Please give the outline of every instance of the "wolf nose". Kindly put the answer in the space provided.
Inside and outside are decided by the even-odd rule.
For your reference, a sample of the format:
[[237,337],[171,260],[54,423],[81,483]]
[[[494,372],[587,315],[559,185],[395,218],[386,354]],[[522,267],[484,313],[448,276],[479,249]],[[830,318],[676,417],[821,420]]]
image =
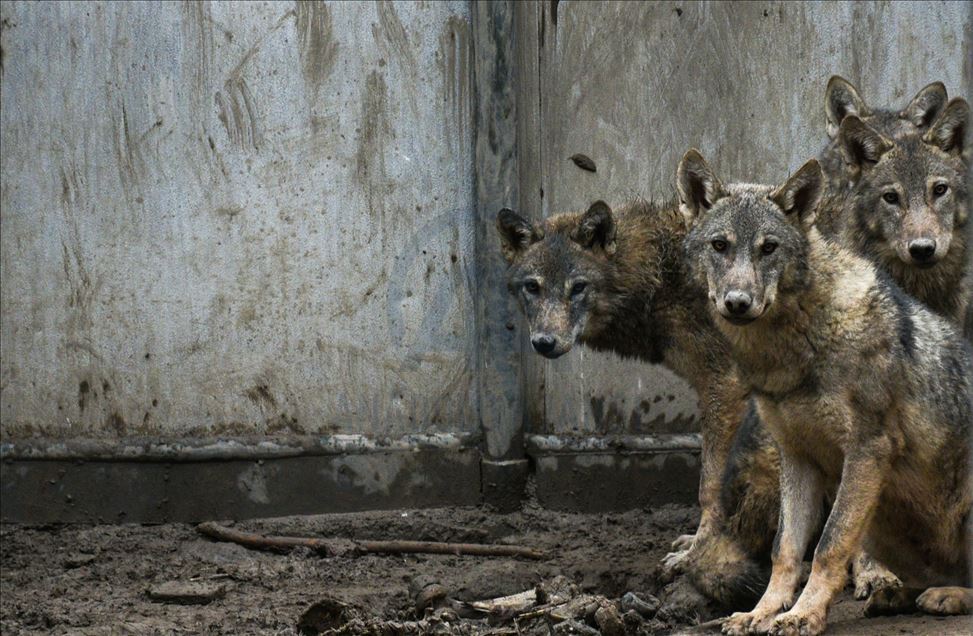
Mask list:
[[936,241],[932,239],[917,239],[910,242],[908,246],[909,252],[913,259],[919,262],[924,262],[928,261],[934,256],[936,249]]
[[727,293],[724,300],[726,308],[731,314],[739,316],[745,314],[750,308],[752,303],[752,299],[750,295],[744,292],[736,291],[732,291]]
[[553,336],[545,335],[532,338],[531,341],[533,347],[538,353],[543,354],[551,353],[554,349],[557,342]]

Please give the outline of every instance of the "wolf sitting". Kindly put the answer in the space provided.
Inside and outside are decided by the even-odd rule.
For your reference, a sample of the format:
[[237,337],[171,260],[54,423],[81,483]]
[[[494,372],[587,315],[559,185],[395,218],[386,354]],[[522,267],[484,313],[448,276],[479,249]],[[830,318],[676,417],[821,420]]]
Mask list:
[[[683,213],[692,228],[685,241],[687,253],[705,282],[709,311],[727,340],[743,382],[752,389],[759,417],[776,442],[780,453],[781,514],[773,551],[770,583],[752,612],[734,614],[724,624],[724,633],[820,634],[825,629],[828,606],[845,584],[847,565],[863,544],[910,585],[931,586],[917,598],[919,608],[935,613],[973,612],[973,589],[951,586],[970,585],[973,538],[969,521],[973,498],[970,436],[973,425],[973,352],[950,323],[910,297],[869,261],[825,239],[815,226],[815,213],[826,185],[819,164],[813,159],[778,188],[745,184],[723,186],[697,151],[690,150],[678,167]],[[814,554],[810,578],[795,604],[802,560],[829,497],[834,502]]]
[[[902,288],[936,312],[961,325],[973,318],[973,270],[970,263],[970,231],[968,203],[969,132],[969,104],[960,97],[947,102],[946,88],[938,82],[923,88],[903,111],[874,110],[867,107],[855,88],[845,80],[835,75],[827,86],[825,106],[831,140],[820,159],[829,185],[818,216],[818,228],[825,237],[831,237],[869,259],[891,275]],[[967,337],[973,339],[973,324],[967,324]]]
[[505,208],[498,214],[497,225],[503,254],[508,263],[508,290],[518,299],[529,325],[531,345],[542,356],[555,359],[570,350],[576,341],[596,349],[667,366],[690,383],[698,395],[701,414],[702,452],[699,497],[702,517],[696,534],[683,537],[679,544],[684,550],[669,556],[669,567],[675,567],[712,534],[720,532],[723,513],[720,504],[720,482],[728,449],[745,410],[746,395],[734,373],[725,343],[709,317],[699,288],[691,281],[680,246],[686,230],[675,205],[658,207],[639,200],[614,212],[600,200],[583,213],[563,213],[536,224]]

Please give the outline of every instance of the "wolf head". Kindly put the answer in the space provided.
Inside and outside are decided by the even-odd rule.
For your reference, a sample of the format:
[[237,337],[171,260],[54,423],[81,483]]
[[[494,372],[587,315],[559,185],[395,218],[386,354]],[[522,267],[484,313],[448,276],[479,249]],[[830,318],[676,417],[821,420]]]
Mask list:
[[533,223],[508,209],[501,210],[496,218],[503,256],[510,265],[508,272],[508,290],[517,298],[528,321],[532,346],[541,355],[553,359],[569,351],[579,337],[597,327],[597,323],[611,300],[611,263],[616,250],[616,225],[610,208],[605,202],[597,201],[583,214],[565,214],[549,219],[542,225]]
[[723,186],[697,150],[691,150],[682,158],[677,171],[677,187],[680,198],[680,209],[690,230],[685,243],[689,258],[699,275],[704,276],[713,310],[727,323],[744,326],[770,312],[780,296],[803,288],[808,283],[807,233],[813,225],[815,212],[823,191],[823,174],[816,160],[809,161],[778,188],[747,184]]
[[839,126],[837,139],[851,178],[850,202],[854,225],[873,256],[889,265],[899,262],[911,267],[932,268],[948,253],[956,229],[964,226],[968,219],[966,165],[963,154],[968,149],[969,105],[964,99],[952,99],[924,133],[890,138],[855,115],[846,115]]
[[940,82],[931,83],[918,92],[909,104],[901,111],[878,109],[873,109],[867,106],[857,89],[847,80],[837,75],[831,77],[826,88],[825,101],[825,109],[828,135],[833,139],[837,136],[840,125],[846,116],[856,116],[881,133],[893,139],[925,129],[936,119],[946,105],[948,97],[945,86]]

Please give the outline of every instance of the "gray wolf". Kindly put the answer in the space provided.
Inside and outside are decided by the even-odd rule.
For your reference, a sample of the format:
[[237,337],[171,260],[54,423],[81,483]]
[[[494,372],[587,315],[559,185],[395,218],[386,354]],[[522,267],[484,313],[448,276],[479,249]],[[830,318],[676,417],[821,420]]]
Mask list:
[[[829,604],[845,584],[848,566],[863,545],[909,585],[928,587],[915,601],[920,608],[931,613],[969,613],[973,610],[970,586],[973,538],[969,522],[973,498],[970,435],[973,424],[973,352],[952,324],[906,294],[872,262],[826,240],[815,226],[815,215],[825,189],[825,178],[816,160],[809,161],[780,187],[740,184],[723,185],[696,150],[690,150],[678,170],[683,202],[680,208],[692,229],[685,238],[686,251],[705,285],[709,311],[727,341],[743,382],[752,390],[758,416],[775,441],[780,453],[780,521],[773,547],[771,579],[753,611],[735,614],[723,624],[724,633],[820,634],[825,628]],[[795,603],[803,557],[829,499],[834,501],[814,553],[810,578]]]
[[939,82],[927,86],[901,111],[869,109],[851,84],[836,75],[828,84],[825,103],[829,131],[833,138],[820,157],[829,184],[818,217],[818,228],[825,237],[834,239],[878,264],[908,293],[960,326],[973,314],[973,271],[970,264],[970,231],[968,202],[969,104],[960,97],[947,102],[946,88]]

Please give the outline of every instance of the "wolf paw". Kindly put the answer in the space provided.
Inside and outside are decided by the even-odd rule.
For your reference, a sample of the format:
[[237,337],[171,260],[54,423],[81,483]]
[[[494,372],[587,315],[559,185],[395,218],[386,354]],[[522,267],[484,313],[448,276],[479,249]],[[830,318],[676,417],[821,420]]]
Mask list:
[[902,583],[896,575],[877,562],[871,561],[867,566],[855,572],[853,577],[855,588],[854,594],[856,599],[862,600],[870,597],[871,595],[879,590],[887,588],[898,588],[902,586]]
[[935,587],[926,589],[917,599],[916,604],[924,613],[940,615],[960,615],[973,613],[973,589],[958,587]]
[[876,590],[869,596],[864,609],[864,616],[869,617],[886,616],[907,613],[911,613],[915,610],[916,592],[910,588],[898,587],[884,587]]
[[755,611],[753,612],[738,612],[733,614],[723,622],[722,629],[722,633],[727,636],[743,636],[749,634],[767,634],[775,615]]
[[680,552],[688,550],[694,543],[696,539],[697,534],[684,534],[686,535],[681,535],[672,542],[671,547],[674,552]]
[[771,626],[769,632],[772,636],[815,636],[824,632],[826,625],[826,619],[823,613],[791,610],[776,617]]
[[663,582],[671,582],[676,576],[684,571],[687,560],[691,551],[687,549],[682,551],[669,553],[663,558],[661,565],[660,577]]

